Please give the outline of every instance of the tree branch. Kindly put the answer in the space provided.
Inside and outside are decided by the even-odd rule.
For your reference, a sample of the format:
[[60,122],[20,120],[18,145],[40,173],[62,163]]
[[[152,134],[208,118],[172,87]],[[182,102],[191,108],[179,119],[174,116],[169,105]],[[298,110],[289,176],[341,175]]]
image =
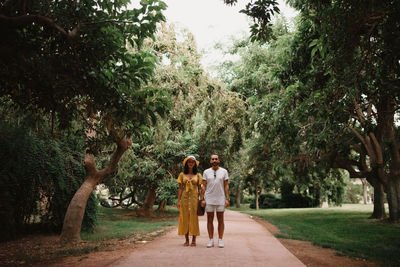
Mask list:
[[353,100],[354,104],[356,113],[357,113],[360,123],[363,125],[365,124],[365,119],[362,111],[360,106],[356,100],[354,98]]
[[132,143],[132,139],[130,138],[121,138],[117,132],[116,137],[117,148],[111,157],[107,167],[100,171],[99,175],[103,177],[102,179],[111,175],[116,171],[118,164],[119,161],[122,156],[126,150],[130,147]]
[[379,143],[373,132],[372,132],[368,135],[370,135],[374,145],[377,157],[376,160],[378,165],[383,165],[383,158],[381,145]]
[[369,100],[369,103],[367,109],[367,119],[369,119],[371,117],[372,113],[372,108],[373,104],[372,106],[372,100]]
[[348,171],[351,178],[364,178],[366,177],[364,172],[360,171],[356,171],[349,160],[342,158],[338,158],[334,160],[333,167],[338,168],[344,169]]
[[355,130],[352,126],[348,126],[348,127],[357,137],[362,143],[364,146],[371,160],[371,164],[375,164],[376,162],[376,156],[371,144],[370,139],[370,137],[368,136],[364,139],[357,130]]
[[366,146],[367,147],[365,147],[370,158],[371,165],[375,165],[379,162],[377,162],[377,157],[372,145],[371,140],[372,139],[368,136],[366,136],[365,140]]
[[2,15],[0,15],[0,25],[10,28],[14,28],[27,25],[32,23],[36,23],[43,26],[55,29],[61,33],[66,36],[70,36],[69,35],[62,27],[57,24],[51,19],[47,17],[39,15],[25,15],[14,17],[9,17]]

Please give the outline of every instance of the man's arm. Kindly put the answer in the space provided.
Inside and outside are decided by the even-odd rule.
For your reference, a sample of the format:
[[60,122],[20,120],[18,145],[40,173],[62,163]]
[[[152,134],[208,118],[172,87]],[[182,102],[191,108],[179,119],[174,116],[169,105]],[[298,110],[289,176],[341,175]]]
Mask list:
[[207,186],[207,180],[203,180],[202,182],[203,186],[202,185],[200,196],[202,201],[203,199],[204,201],[204,196]]
[[204,197],[205,192],[207,187],[207,180],[203,180],[202,183],[203,187],[202,185],[200,193],[201,205],[203,207],[205,207],[206,203]]
[[226,198],[225,203],[225,207],[228,207],[229,205],[229,180],[224,180],[225,197]]

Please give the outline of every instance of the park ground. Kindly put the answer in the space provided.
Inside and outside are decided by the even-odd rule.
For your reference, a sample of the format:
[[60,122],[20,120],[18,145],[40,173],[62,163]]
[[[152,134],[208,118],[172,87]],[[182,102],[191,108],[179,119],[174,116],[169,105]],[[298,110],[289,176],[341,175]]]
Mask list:
[[[390,265],[394,266],[399,264],[399,243],[395,240],[400,234],[400,227],[384,222],[372,221],[367,219],[370,206],[348,205],[342,208],[322,209],[262,210],[254,211],[244,208],[240,210],[246,213],[272,233],[294,255],[303,263],[308,266],[369,266]],[[99,223],[94,233],[83,233],[83,242],[78,245],[68,246],[59,244],[57,235],[30,235],[15,241],[0,244],[0,266],[28,265],[38,266],[55,264],[59,266],[105,266],[110,265],[152,242],[158,242],[166,237],[165,233],[176,230],[176,210],[171,209],[155,218],[146,219],[130,217],[131,211],[118,209],[101,209],[99,217]],[[362,243],[370,243],[366,247],[351,239],[357,239]],[[334,232],[344,233],[345,238]]]

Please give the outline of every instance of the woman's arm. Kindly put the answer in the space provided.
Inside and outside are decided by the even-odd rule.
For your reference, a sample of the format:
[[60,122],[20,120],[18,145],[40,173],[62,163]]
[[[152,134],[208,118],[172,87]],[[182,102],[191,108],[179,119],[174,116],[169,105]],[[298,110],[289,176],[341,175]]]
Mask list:
[[203,180],[202,183],[200,194],[200,200],[203,202],[201,203],[202,205],[200,206],[205,207],[206,203],[204,197],[205,192],[207,187],[207,180]]
[[183,189],[183,186],[180,182],[178,192],[178,194],[177,207],[179,210],[180,206],[180,202]]

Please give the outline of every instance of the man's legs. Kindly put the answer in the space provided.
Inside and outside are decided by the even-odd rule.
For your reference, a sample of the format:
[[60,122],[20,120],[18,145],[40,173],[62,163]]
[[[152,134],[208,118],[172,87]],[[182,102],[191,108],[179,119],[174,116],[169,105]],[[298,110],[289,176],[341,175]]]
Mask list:
[[212,212],[207,212],[207,227],[209,238],[209,239],[213,239],[214,228],[213,223],[214,215],[214,211]]
[[220,205],[219,207],[218,205],[217,211],[218,229],[218,233],[219,237],[218,242],[218,247],[223,248],[224,248],[224,243],[222,239],[223,239],[224,229],[224,212],[225,208],[224,205]]
[[213,247],[214,245],[213,235],[214,231],[213,221],[214,217],[214,211],[207,211],[207,228],[209,236],[209,240],[207,244],[207,248]]
[[224,212],[217,212],[218,227],[218,231],[219,239],[222,239],[223,238],[224,230]]

